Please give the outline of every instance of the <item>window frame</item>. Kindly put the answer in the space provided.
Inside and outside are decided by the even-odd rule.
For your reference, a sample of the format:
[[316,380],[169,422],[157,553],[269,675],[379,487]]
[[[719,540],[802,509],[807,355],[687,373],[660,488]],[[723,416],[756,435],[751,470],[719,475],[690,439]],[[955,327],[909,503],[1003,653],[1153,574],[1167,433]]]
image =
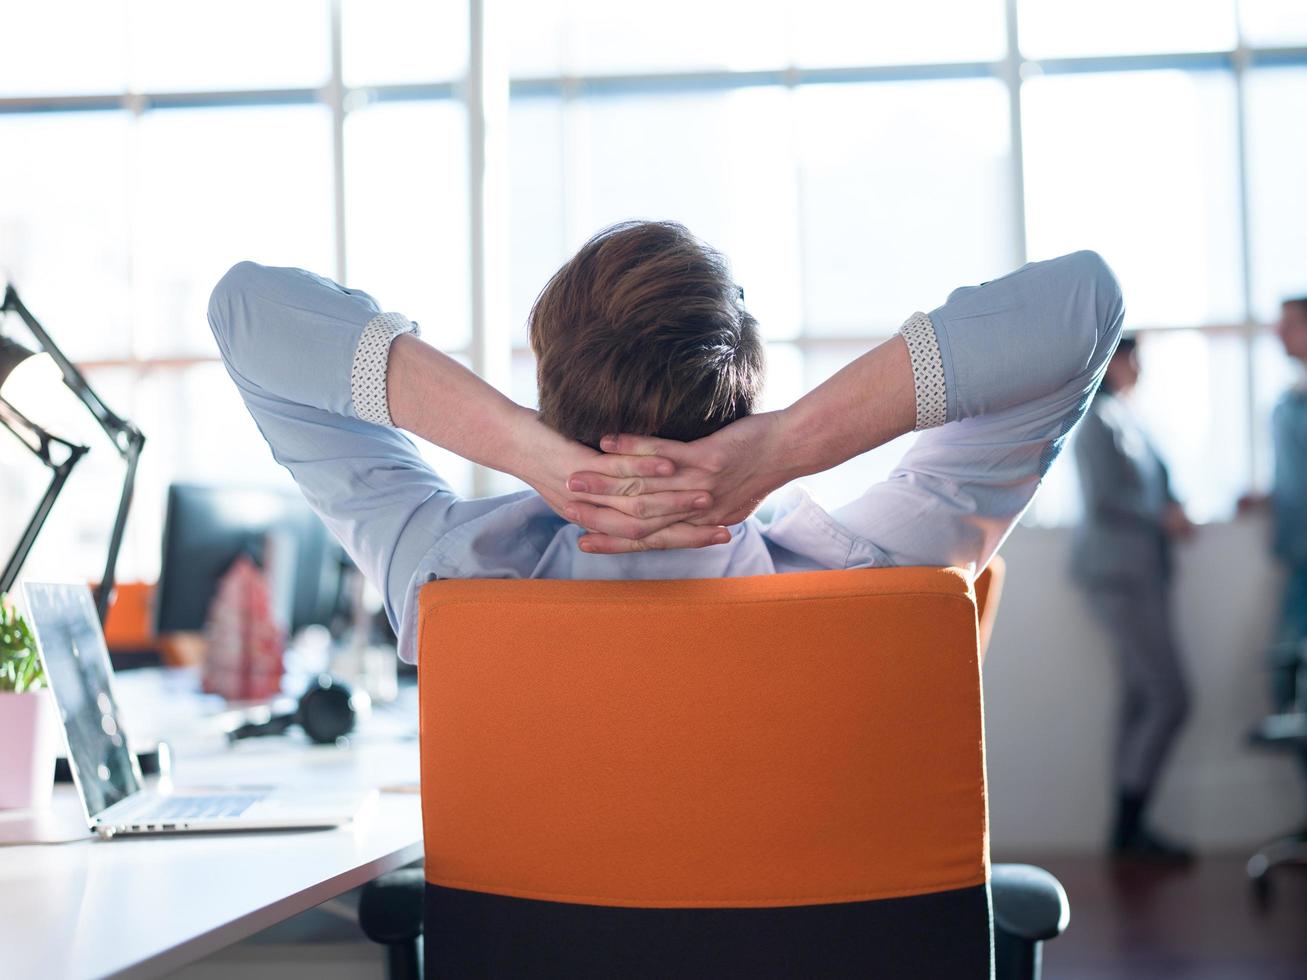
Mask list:
[[[1218,71],[1232,74],[1235,90],[1242,321],[1183,326],[1210,334],[1234,332],[1241,336],[1247,384],[1248,487],[1260,489],[1262,440],[1257,437],[1254,345],[1271,327],[1255,319],[1252,291],[1246,78],[1259,67],[1307,67],[1307,46],[1250,47],[1236,16],[1236,47],[1227,50],[1034,59],[1021,54],[1017,0],[1004,0],[1006,50],[1001,60],[809,68],[791,65],[764,70],[713,70],[627,74],[509,78],[503,24],[490,17],[487,0],[469,0],[467,73],[463,79],[351,87],[343,81],[341,0],[328,0],[330,76],[320,87],[172,93],[126,91],[114,94],[0,97],[0,114],[126,110],[135,120],[148,113],[182,109],[324,104],[331,113],[335,277],[347,279],[344,126],[348,114],[374,102],[462,100],[468,118],[468,233],[471,252],[471,344],[447,353],[467,358],[479,374],[506,388],[512,358],[527,350],[510,342],[503,321],[509,280],[505,213],[493,203],[499,194],[506,201],[507,148],[493,136],[506,128],[509,99],[553,96],[566,105],[580,97],[717,91],[776,85],[792,91],[801,86],[940,79],[995,78],[1005,84],[1008,96],[1012,268],[1027,262],[1022,85],[1035,74],[1079,74],[1150,70]],[[168,357],[91,359],[80,364],[85,371],[128,368],[138,373],[177,370],[218,360],[214,357]],[[785,342],[804,350],[838,351],[884,339],[884,333],[869,330],[864,337],[826,336],[810,332],[801,321],[799,336]],[[496,486],[493,475],[479,466],[474,469],[473,493],[485,494]],[[1181,325],[1136,324],[1132,330],[1143,335]],[[128,337],[123,349],[135,349]]]

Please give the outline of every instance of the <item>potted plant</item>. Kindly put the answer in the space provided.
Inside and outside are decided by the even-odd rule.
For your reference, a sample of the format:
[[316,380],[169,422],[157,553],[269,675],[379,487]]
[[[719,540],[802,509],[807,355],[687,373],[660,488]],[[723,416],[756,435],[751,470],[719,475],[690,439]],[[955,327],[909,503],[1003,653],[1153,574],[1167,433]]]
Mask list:
[[0,809],[41,807],[49,804],[53,786],[54,765],[57,749],[57,725],[50,693],[47,689],[34,638],[26,621],[4,596],[0,594],[0,749],[5,761],[0,768]]

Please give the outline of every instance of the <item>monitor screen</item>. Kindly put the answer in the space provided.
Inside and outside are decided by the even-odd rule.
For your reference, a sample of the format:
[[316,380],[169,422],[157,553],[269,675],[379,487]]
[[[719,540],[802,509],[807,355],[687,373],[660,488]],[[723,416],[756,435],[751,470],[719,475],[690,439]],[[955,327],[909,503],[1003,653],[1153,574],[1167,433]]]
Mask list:
[[49,686],[54,694],[66,735],[70,766],[90,818],[141,789],[141,776],[134,756],[130,751],[111,688],[111,671],[106,644],[89,588],[83,585],[53,585],[26,583],[24,589],[28,611]]
[[342,552],[318,517],[297,492],[265,488],[173,484],[168,491],[160,580],[156,596],[156,626],[159,633],[203,630],[219,582],[238,556],[245,555],[263,566],[269,537],[279,538],[289,559],[284,593],[278,593],[274,613],[280,624],[294,630],[312,623],[328,624],[338,599]]

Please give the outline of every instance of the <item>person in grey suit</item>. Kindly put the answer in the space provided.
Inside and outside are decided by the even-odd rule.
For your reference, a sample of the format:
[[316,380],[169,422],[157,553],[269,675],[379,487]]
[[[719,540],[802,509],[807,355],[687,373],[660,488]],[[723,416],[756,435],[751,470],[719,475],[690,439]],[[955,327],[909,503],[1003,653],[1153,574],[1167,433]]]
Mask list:
[[1074,449],[1084,500],[1084,517],[1073,538],[1073,576],[1086,593],[1092,611],[1110,635],[1122,675],[1122,700],[1115,752],[1116,815],[1109,846],[1115,855],[1182,862],[1191,861],[1192,853],[1152,829],[1143,816],[1169,751],[1188,714],[1189,693],[1181,654],[1177,645],[1170,606],[1173,540],[1194,531],[1171,487],[1166,466],[1136,418],[1126,398],[1138,380],[1140,369],[1135,338],[1123,338],[1109,362],[1103,384],[1075,436]]

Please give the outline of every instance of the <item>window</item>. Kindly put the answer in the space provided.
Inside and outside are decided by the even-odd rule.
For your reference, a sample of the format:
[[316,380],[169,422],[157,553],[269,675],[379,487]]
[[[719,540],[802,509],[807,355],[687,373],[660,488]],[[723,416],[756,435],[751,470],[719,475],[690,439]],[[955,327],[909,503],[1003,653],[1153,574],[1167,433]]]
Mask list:
[[[463,3],[451,1],[414,3],[409,0],[341,0],[343,82],[352,87],[454,80],[462,74],[467,62],[467,6]],[[318,18],[325,27],[326,18]]]
[[[127,0],[45,0],[39,4],[8,0],[0,8],[0,29],[6,39],[4,57],[0,59],[0,97],[12,98],[115,93],[125,90],[127,80]],[[51,52],[60,52],[60,57],[51,57]]]
[[330,75],[328,0],[225,0],[221,3],[178,3],[174,0],[128,0],[129,86],[133,91],[162,93],[254,89],[316,88],[324,83]]
[[[1172,489],[1197,521],[1232,517],[1235,500],[1249,488],[1250,448],[1247,441],[1249,396],[1246,354],[1242,336],[1234,332],[1209,334],[1197,330],[1151,331],[1139,343],[1141,374],[1133,399],[1169,465]],[[1175,403],[1182,394],[1182,407]]]
[[1281,46],[1302,45],[1307,42],[1307,6],[1297,0],[1239,0],[1242,32],[1246,43],[1261,46]]
[[99,358],[129,355],[132,318],[127,180],[132,122],[127,112],[115,111],[96,112],[0,114],[0,192],[0,266],[39,320],[54,331],[72,358]]
[[[605,223],[634,216],[678,219],[727,255],[768,340],[770,408],[787,403],[961,284],[986,280],[1030,259],[1088,246],[1103,251],[1125,284],[1128,328],[1141,333],[1145,372],[1137,396],[1197,517],[1226,515],[1236,494],[1269,478],[1266,416],[1291,374],[1269,327],[1283,295],[1307,293],[1307,187],[1299,176],[1307,86],[1307,8],[1294,0],[922,0],[913,4],[832,0],[667,0],[636,17],[603,0],[524,0],[492,8],[509,79],[509,351],[513,397],[534,402],[534,371],[525,329],[531,301],[566,257]],[[149,438],[122,574],[152,575],[163,488],[170,479],[282,480],[215,359],[203,312],[212,283],[237,258],[304,266],[345,280],[422,323],[424,335],[467,362],[476,347],[469,284],[469,118],[460,83],[469,63],[469,6],[465,1],[301,0],[177,4],[161,0],[0,0],[0,26],[13,43],[0,64],[0,142],[0,258],[22,295],[117,410],[140,421]],[[93,501],[120,473],[107,446],[87,458],[61,507],[60,529],[37,552],[82,553],[93,572],[106,529]],[[0,444],[0,551],[43,486],[43,473]],[[895,444],[809,482],[826,502],[839,504],[890,470],[903,447]],[[1050,524],[1071,519],[1077,506],[1072,466],[1052,469],[1032,516]],[[473,467],[429,449],[457,490],[471,491]]]
[[852,4],[839,0],[808,0],[808,3],[787,3],[795,64],[803,68],[997,61],[1003,57],[1006,43],[1002,0],[916,0],[910,4],[880,0]]
[[1021,53],[1036,60],[1071,57],[1227,50],[1234,47],[1236,38],[1234,4],[1228,0],[1112,0],[1019,0]]
[[1282,298],[1307,295],[1307,180],[1303,179],[1302,162],[1307,155],[1307,133],[1302,125],[1303,109],[1307,102],[1307,67],[1258,69],[1249,74],[1247,86],[1247,121],[1249,140],[1250,245],[1253,275],[1252,292],[1254,317],[1266,323],[1277,319]]
[[460,350],[470,343],[466,192],[466,119],[461,104],[449,100],[375,103],[348,115],[345,126],[345,181],[347,265],[351,280],[372,294],[383,309],[401,311],[419,323],[425,339],[445,350]]
[[1278,338],[1264,334],[1256,338],[1253,348],[1253,374],[1258,383],[1253,391],[1252,450],[1254,465],[1254,486],[1269,488],[1273,474],[1273,460],[1271,416],[1282,395],[1295,382],[1297,373],[1292,364],[1284,355]]
[[1243,314],[1233,79],[1225,73],[1164,71],[1039,75],[1023,86],[1028,247],[1031,258],[1047,258],[1080,248],[1095,248],[1108,259],[1121,282],[1131,326],[1164,326],[1239,322]]
[[1007,104],[1002,85],[989,79],[804,86],[798,93],[797,126],[801,178],[804,311],[805,331],[818,335],[882,337],[892,334],[912,312],[941,305],[951,288],[1001,275],[1016,261],[1010,189]]
[[331,197],[330,116],[325,107],[310,105],[184,109],[145,113],[136,124],[132,196],[134,311],[133,339],[139,357],[205,356],[214,350],[205,315],[210,291],[221,276],[236,262],[247,258],[268,265],[293,265],[325,270],[333,264]]

